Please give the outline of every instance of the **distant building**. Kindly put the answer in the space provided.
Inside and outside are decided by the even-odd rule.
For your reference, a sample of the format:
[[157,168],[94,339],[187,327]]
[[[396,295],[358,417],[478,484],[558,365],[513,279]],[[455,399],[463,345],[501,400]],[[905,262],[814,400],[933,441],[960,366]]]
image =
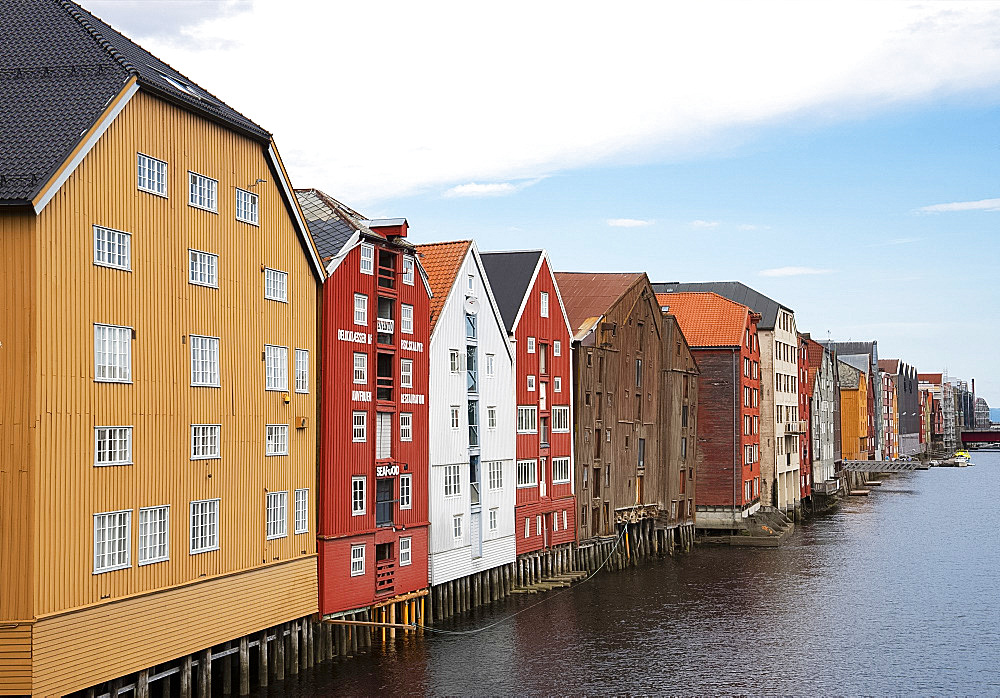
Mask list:
[[820,343],[836,351],[838,360],[845,361],[865,372],[868,382],[867,388],[869,425],[868,429],[873,447],[873,459],[878,460],[883,459],[885,434],[883,424],[883,412],[882,403],[883,393],[879,377],[879,365],[877,341],[860,341],[840,342],[824,341]]
[[803,502],[808,502],[811,506],[812,483],[811,403],[812,393],[808,370],[810,348],[805,335],[798,333],[798,369],[799,417],[801,425],[799,435],[799,451],[801,468],[800,477],[800,495]]
[[898,452],[900,456],[913,456],[921,451],[920,442],[919,387],[916,368],[898,359],[878,359],[879,370],[887,373],[892,376],[894,381],[897,418],[896,429],[898,436]]
[[977,396],[975,404],[975,428],[978,430],[990,429],[991,424],[989,403],[983,398]]
[[897,416],[897,388],[895,376],[885,371],[879,371],[882,394],[882,407],[883,441],[884,447],[883,458],[887,460],[897,459],[899,455],[899,438]]
[[757,325],[760,349],[761,377],[760,414],[760,456],[761,504],[792,513],[799,506],[801,494],[799,438],[802,428],[799,412],[798,338],[793,310],[739,282],[671,283],[654,284],[657,294],[684,292],[712,292],[748,307],[762,316]]
[[622,533],[622,528],[665,530],[677,543],[694,532],[697,450],[696,440],[698,393],[696,365],[675,318],[664,314],[644,273],[600,274],[559,272],[555,275],[574,334],[573,374],[576,423],[575,450],[579,466],[576,491],[579,505],[578,534],[579,541]]
[[760,509],[760,349],[756,327],[760,315],[745,306],[713,293],[674,293],[657,295],[662,311],[676,318],[699,367],[698,436],[702,460],[697,470],[696,528],[733,531],[745,525],[744,521]]
[[836,406],[839,402],[839,385],[835,382],[834,359],[831,351],[805,334],[804,338],[808,349],[807,358],[809,393],[811,397],[809,413],[809,435],[811,443],[812,494],[830,495],[836,493],[840,483],[835,477],[835,462],[838,458],[835,449],[836,436],[840,433],[840,427],[835,422],[840,419]]
[[845,361],[839,361],[838,366],[840,383],[841,405],[840,412],[841,422],[842,460],[872,460],[874,456],[874,440],[870,432],[871,421],[869,411],[870,402],[868,392],[870,383],[864,370]]

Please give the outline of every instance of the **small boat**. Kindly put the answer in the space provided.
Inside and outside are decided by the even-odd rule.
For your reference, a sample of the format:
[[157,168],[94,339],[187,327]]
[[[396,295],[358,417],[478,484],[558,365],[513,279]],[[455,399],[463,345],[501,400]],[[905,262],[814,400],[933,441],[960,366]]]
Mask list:
[[954,459],[956,466],[961,467],[965,467],[973,464],[971,462],[971,457],[970,453],[966,450],[960,450],[955,453]]

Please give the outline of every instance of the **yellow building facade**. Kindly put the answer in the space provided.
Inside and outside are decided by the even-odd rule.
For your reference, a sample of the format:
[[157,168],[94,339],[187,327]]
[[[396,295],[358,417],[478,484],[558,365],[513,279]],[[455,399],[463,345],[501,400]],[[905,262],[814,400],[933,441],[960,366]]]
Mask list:
[[871,460],[870,440],[868,430],[868,383],[867,374],[843,362],[837,362],[840,376],[842,460]]
[[0,601],[0,694],[54,695],[75,691],[316,612],[317,298],[323,274],[274,146],[141,89],[134,76],[28,206],[0,208],[0,256],[7,266],[0,278]]

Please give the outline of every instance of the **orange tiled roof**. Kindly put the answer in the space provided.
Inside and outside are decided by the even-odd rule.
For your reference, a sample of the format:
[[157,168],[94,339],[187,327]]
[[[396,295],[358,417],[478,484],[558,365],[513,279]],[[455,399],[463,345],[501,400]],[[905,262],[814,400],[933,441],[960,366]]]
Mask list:
[[430,300],[430,330],[433,331],[444,304],[452,288],[461,265],[465,258],[471,245],[471,240],[434,243],[418,245],[416,249],[422,266],[427,274],[433,296]]
[[808,378],[809,392],[812,393],[815,389],[815,378],[822,365],[823,354],[825,349],[823,345],[810,338],[803,338],[807,345],[808,349]]
[[661,307],[667,307],[669,314],[675,316],[690,347],[741,346],[751,310],[746,306],[735,302],[713,292],[681,292],[657,294],[657,300]]

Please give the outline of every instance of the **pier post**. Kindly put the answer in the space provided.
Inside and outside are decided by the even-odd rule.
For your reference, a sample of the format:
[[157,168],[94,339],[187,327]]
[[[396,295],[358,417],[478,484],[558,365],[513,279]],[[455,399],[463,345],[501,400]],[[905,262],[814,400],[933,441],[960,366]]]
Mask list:
[[[222,658],[222,690],[224,695],[232,695],[232,655],[228,654]],[[231,642],[224,643],[224,649],[228,651],[233,647]]]
[[285,624],[280,624],[276,629],[275,658],[275,678],[280,681],[285,679],[285,638],[284,634],[285,630]]
[[239,688],[239,695],[244,696],[249,695],[250,688],[249,677],[250,670],[249,657],[249,642],[247,636],[242,636],[239,641],[239,667],[240,671]]
[[258,685],[264,687],[268,687],[269,669],[269,661],[267,641],[268,633],[268,629],[266,629],[259,634],[258,655]]
[[[396,604],[394,603],[389,605],[389,623],[395,624],[396,620]],[[389,636],[390,640],[395,640],[396,635],[396,631],[394,627],[389,629]]]
[[191,655],[186,655],[182,660],[180,671],[180,694],[181,698],[191,698],[192,692],[191,685],[193,660]]
[[138,675],[135,693],[136,698],[149,698],[149,669],[141,670]]
[[290,641],[289,673],[292,675],[297,675],[299,671],[299,663],[300,659],[299,654],[300,644],[299,639],[300,625],[297,621],[289,625],[291,630]]
[[211,647],[202,652],[199,662],[198,676],[199,680],[199,696],[202,698],[211,698],[211,673],[212,675],[211,666],[212,662],[211,657]]

